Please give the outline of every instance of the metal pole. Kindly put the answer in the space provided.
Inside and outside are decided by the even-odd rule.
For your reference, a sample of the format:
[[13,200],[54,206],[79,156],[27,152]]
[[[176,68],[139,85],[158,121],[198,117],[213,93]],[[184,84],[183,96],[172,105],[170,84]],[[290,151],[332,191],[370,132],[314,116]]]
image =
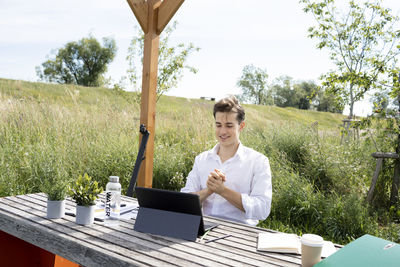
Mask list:
[[140,124],[140,133],[143,135],[139,149],[138,156],[137,156],[134,168],[132,174],[129,187],[128,186],[127,196],[132,197],[133,195],[133,190],[136,185],[136,183],[141,164],[144,159],[144,154],[146,147],[147,142],[149,138],[150,133],[146,128],[144,124]]

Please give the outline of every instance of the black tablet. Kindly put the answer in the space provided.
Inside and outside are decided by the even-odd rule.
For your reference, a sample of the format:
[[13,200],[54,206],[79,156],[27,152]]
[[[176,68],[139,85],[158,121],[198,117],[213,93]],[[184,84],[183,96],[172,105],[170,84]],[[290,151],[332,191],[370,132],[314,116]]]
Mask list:
[[196,194],[165,190],[152,188],[136,187],[136,196],[140,207],[148,208],[181,213],[201,216],[200,225],[198,231],[198,236],[202,235],[208,230],[217,226],[219,224],[208,223],[205,227],[203,219],[202,211],[199,196]]

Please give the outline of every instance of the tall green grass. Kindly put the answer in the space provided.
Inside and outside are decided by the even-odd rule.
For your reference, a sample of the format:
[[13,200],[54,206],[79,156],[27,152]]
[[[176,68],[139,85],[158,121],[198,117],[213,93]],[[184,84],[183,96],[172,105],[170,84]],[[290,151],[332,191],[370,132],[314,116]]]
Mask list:
[[[326,239],[344,244],[366,233],[399,242],[399,226],[396,220],[397,207],[370,206],[364,202],[376,161],[369,155],[377,149],[368,138],[340,146],[340,128],[342,116],[335,114],[265,106],[245,105],[247,125],[240,138],[243,144],[269,156],[273,178],[273,198],[271,215],[259,226],[300,234],[308,232],[319,234]],[[120,92],[102,88],[90,88],[71,85],[53,85],[0,79],[0,196],[40,192],[40,187],[50,175],[66,175],[65,179],[74,179],[86,172],[104,187],[109,175],[118,175],[126,192],[138,149],[139,111],[138,95],[134,93]],[[207,101],[163,96],[157,104],[153,186],[177,191],[184,185],[186,177],[192,167],[195,156],[201,152],[212,148],[215,144],[212,111],[213,102]],[[385,182],[379,189],[375,200],[388,199],[388,190]],[[377,140],[384,145],[384,138]]]

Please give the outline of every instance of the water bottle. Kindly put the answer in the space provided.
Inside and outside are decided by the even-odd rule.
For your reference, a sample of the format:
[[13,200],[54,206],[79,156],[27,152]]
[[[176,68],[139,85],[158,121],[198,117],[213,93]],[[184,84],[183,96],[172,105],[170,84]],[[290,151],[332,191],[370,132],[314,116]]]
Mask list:
[[120,213],[121,191],[121,185],[119,182],[119,177],[117,176],[110,176],[109,181],[106,186],[105,207],[105,225],[118,225]]

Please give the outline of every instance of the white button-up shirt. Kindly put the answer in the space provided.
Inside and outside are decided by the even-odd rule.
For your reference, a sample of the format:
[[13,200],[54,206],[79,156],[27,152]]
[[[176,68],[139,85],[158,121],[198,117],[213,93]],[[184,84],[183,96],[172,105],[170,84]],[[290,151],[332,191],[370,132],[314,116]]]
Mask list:
[[236,154],[231,158],[222,163],[218,154],[219,148],[219,143],[212,149],[202,153],[196,157],[192,171],[188,175],[185,187],[180,190],[183,192],[196,192],[206,188],[209,173],[217,169],[225,173],[226,180],[225,186],[241,194],[242,202],[245,212],[241,211],[219,195],[214,193],[204,200],[202,204],[203,208],[203,214],[213,216],[219,217],[252,225],[256,225],[258,221],[266,219],[270,213],[272,194],[271,172],[268,158],[262,154],[250,148],[244,146],[240,143]]

